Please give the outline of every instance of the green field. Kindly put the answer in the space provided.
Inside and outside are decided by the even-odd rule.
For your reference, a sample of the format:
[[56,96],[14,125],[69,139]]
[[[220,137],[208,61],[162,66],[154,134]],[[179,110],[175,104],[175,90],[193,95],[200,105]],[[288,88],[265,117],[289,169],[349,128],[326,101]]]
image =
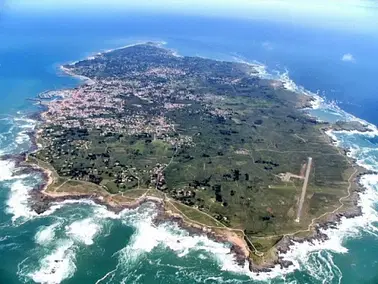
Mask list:
[[[104,54],[91,61],[82,61],[66,67],[76,74],[86,76],[97,81],[95,85],[84,85],[78,88],[84,93],[82,108],[75,113],[90,110],[93,115],[67,115],[68,111],[62,108],[60,116],[47,111],[53,122],[41,125],[43,148],[32,156],[51,165],[61,181],[57,181],[58,187],[66,178],[71,188],[75,188],[74,181],[91,183],[113,194],[121,193],[130,198],[136,198],[150,189],[159,191],[175,201],[176,206],[192,220],[212,226],[224,226],[241,230],[250,238],[277,235],[277,238],[256,241],[258,251],[268,251],[285,234],[307,228],[313,218],[338,208],[340,197],[347,195],[348,179],[351,173],[351,167],[346,157],[333,146],[319,129],[324,126],[310,118],[299,109],[309,99],[255,76],[253,67],[239,63],[217,61],[192,57],[175,57],[167,50],[151,45],[140,45]],[[295,221],[303,180],[294,178],[284,182],[279,175],[288,172],[299,176],[309,156],[314,159],[300,224]],[[99,107],[88,103],[94,93],[102,95],[109,106],[98,112]],[[68,122],[75,126],[69,127]]]

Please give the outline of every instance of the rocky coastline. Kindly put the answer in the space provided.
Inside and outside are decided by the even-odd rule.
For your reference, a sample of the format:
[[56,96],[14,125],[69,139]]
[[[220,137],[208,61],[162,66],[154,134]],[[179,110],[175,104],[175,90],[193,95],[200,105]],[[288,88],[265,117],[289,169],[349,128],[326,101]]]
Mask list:
[[[103,199],[101,195],[95,194],[69,194],[62,196],[50,196],[44,192],[49,180],[47,171],[35,165],[25,162],[28,153],[24,153],[17,155],[5,155],[0,158],[2,160],[12,160],[18,170],[15,174],[24,174],[37,173],[42,176],[43,182],[31,191],[30,196],[30,207],[38,214],[42,214],[58,203],[68,200],[87,200],[103,206],[114,213],[118,213],[126,209],[135,209],[147,202],[153,202],[156,206],[157,214],[153,221],[154,225],[158,225],[167,222],[173,222],[177,224],[191,235],[204,235],[217,242],[230,243],[230,253],[234,255],[236,263],[243,266],[248,262],[250,271],[257,273],[270,272],[273,268],[280,267],[281,269],[290,267],[294,263],[289,260],[285,260],[284,256],[291,248],[296,243],[320,241],[325,241],[330,238],[322,231],[332,228],[337,228],[343,217],[348,218],[354,218],[362,215],[361,207],[358,204],[360,193],[366,190],[359,182],[362,176],[369,174],[377,174],[376,172],[370,171],[361,172],[357,174],[354,181],[358,186],[353,192],[350,199],[353,203],[353,207],[342,213],[336,213],[328,215],[327,219],[314,225],[312,232],[306,237],[298,237],[290,235],[283,236],[276,246],[277,257],[263,264],[257,264],[253,262],[250,256],[246,254],[245,248],[231,241],[227,234],[216,232],[209,228],[188,222],[181,216],[166,209],[164,205],[164,200],[148,196],[144,198],[138,199],[134,202],[127,203],[117,206],[112,205]],[[31,150],[37,146],[34,144]]]
[[[0,159],[14,162],[17,170],[14,175],[29,174],[37,174],[41,175],[43,181],[30,192],[29,199],[29,207],[39,215],[47,211],[53,206],[62,202],[69,200],[73,201],[78,200],[84,200],[91,201],[97,204],[105,207],[109,210],[117,214],[126,209],[135,209],[144,204],[150,202],[155,204],[156,216],[152,221],[155,226],[168,222],[176,223],[181,228],[185,230],[191,235],[205,235],[210,239],[218,242],[231,244],[230,249],[230,253],[234,255],[236,263],[243,266],[249,259],[244,248],[230,241],[226,234],[217,233],[210,229],[196,224],[185,221],[183,217],[166,209],[163,200],[156,198],[147,196],[143,198],[138,199],[134,202],[127,203],[117,206],[112,205],[107,202],[98,194],[69,194],[62,196],[53,196],[46,193],[45,190],[49,183],[49,175],[47,171],[36,165],[26,162],[27,153],[15,155],[3,155]],[[261,271],[252,265],[252,261],[248,262],[254,267],[253,271]]]

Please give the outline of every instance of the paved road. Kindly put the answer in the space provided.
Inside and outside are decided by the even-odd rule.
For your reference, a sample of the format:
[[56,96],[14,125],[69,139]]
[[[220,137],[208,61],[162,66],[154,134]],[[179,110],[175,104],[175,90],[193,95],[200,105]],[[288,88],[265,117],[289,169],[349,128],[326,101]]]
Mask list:
[[298,209],[297,215],[296,222],[300,222],[301,213],[304,201],[306,194],[308,183],[310,173],[312,164],[312,159],[310,156],[308,159],[307,167],[305,175],[304,183],[303,184],[301,196]]

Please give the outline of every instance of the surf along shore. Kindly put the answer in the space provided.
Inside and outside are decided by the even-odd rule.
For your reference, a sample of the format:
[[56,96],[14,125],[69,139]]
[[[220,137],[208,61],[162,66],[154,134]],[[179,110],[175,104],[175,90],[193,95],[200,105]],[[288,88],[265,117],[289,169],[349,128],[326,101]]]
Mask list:
[[[330,136],[333,131],[349,131],[358,130],[369,131],[366,126],[346,123],[334,125],[324,123],[319,130],[338,151],[343,155],[350,165],[347,194],[339,199],[340,206],[332,211],[323,214],[313,219],[307,228],[283,235],[278,235],[250,238],[246,236],[244,231],[227,227],[211,216],[201,211],[185,205],[170,198],[164,193],[156,189],[134,189],[124,193],[111,194],[103,187],[89,182],[74,180],[60,177],[55,170],[49,163],[30,157],[28,153],[15,157],[6,156],[2,158],[15,160],[21,171],[40,172],[44,181],[31,193],[31,208],[40,214],[49,209],[52,205],[62,201],[83,199],[90,200],[104,206],[109,210],[116,212],[137,207],[146,202],[155,203],[158,213],[154,221],[155,225],[170,221],[178,223],[181,227],[193,234],[201,234],[217,241],[231,244],[231,250],[238,264],[245,265],[248,261],[250,270],[254,272],[268,272],[277,267],[286,268],[293,264],[290,260],[285,260],[285,253],[289,251],[294,242],[311,242],[315,240],[325,240],[329,237],[321,231],[328,228],[337,226],[342,217],[351,218],[362,215],[361,209],[358,204],[360,192],[365,189],[358,183],[362,175],[374,173],[357,165],[355,161],[348,156],[348,150],[339,148]],[[254,241],[262,238],[267,240],[279,238],[279,240],[269,252],[263,253],[257,250],[254,245]],[[37,125],[35,132],[30,134],[32,145],[30,152],[43,148]],[[302,108],[307,107],[315,98],[303,94]],[[48,102],[43,102],[44,108],[38,116],[40,125],[44,123],[44,113],[48,108]],[[96,84],[88,78],[79,77],[87,84]],[[60,69],[70,76],[77,76],[63,67]],[[187,216],[199,216],[200,223]]]

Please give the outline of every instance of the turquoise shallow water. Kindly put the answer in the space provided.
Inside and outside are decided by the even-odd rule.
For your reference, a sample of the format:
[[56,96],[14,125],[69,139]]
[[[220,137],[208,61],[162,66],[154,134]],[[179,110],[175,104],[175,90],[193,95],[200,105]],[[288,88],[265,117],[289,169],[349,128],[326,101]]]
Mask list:
[[[40,217],[28,208],[28,194],[41,179],[37,174],[19,175],[12,161],[0,161],[0,256],[8,261],[0,262],[0,283],[248,283],[377,283],[378,251],[377,176],[367,176],[361,181],[369,188],[361,198],[364,216],[342,222],[339,229],[326,231],[330,238],[326,243],[298,244],[285,257],[296,264],[288,270],[275,269],[272,273],[258,275],[236,265],[227,244],[219,244],[200,236],[192,236],[170,223],[154,227],[150,220],[156,212],[152,204],[147,204],[136,210],[127,210],[115,215],[102,207],[85,201],[60,203]],[[166,40],[168,46],[185,55],[199,55],[217,59],[257,61],[266,63],[267,69],[261,68],[261,76],[273,76],[284,81],[287,87],[302,91],[294,82],[313,91],[319,90],[328,99],[341,101],[337,104],[374,123],[378,118],[371,105],[378,105],[373,99],[372,87],[365,82],[371,73],[359,74],[366,63],[366,70],[375,70],[370,61],[365,63],[367,48],[348,45],[359,59],[357,69],[339,62],[345,49],[335,50],[313,37],[317,32],[281,26],[281,33],[277,33],[278,27],[259,22],[222,22],[200,18],[170,18],[141,20],[143,17],[111,18],[101,23],[77,19],[19,19],[10,17],[2,22],[0,56],[0,154],[16,154],[25,151],[31,146],[27,131],[33,130],[36,122],[25,117],[37,109],[31,101],[26,100],[47,89],[75,86],[78,81],[58,74],[57,67],[60,63],[76,60],[102,50],[121,46],[141,40]],[[337,133],[334,138],[364,165],[378,171],[378,132],[369,135],[356,133]],[[310,112],[320,119],[329,121],[355,119],[327,100]],[[338,35],[334,40],[344,44],[355,41],[352,35]],[[311,62],[310,56],[315,48],[321,49],[324,58],[317,55]],[[362,98],[357,106],[353,90],[358,87]],[[296,54],[291,43],[295,38],[302,52]],[[347,78],[354,78],[350,88],[346,90]],[[324,40],[332,35],[324,33]],[[338,75],[329,76],[329,70]],[[269,43],[272,49],[263,48]]]

